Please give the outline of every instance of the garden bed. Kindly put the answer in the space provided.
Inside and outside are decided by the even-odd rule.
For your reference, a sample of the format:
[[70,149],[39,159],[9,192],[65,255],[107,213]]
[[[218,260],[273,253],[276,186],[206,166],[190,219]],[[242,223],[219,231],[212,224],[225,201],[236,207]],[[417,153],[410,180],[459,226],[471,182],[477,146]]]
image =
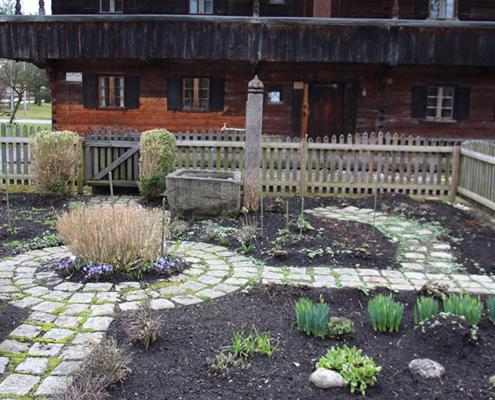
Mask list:
[[[307,381],[316,364],[331,346],[356,346],[383,368],[377,375],[377,385],[366,390],[366,398],[383,399],[487,399],[495,397],[495,388],[490,386],[489,379],[495,372],[495,325],[484,315],[479,325],[479,339],[477,344],[471,343],[468,338],[470,329],[467,323],[453,332],[454,325],[449,321],[433,332],[422,333],[420,329],[414,329],[413,307],[417,294],[412,292],[393,293],[394,299],[405,303],[406,307],[399,331],[391,333],[374,332],[366,309],[367,301],[375,295],[375,291],[366,296],[363,292],[351,289],[315,289],[281,286],[259,286],[246,293],[238,292],[205,304],[153,313],[153,318],[162,318],[163,326],[161,337],[146,350],[138,344],[132,348],[132,372],[122,387],[118,386],[112,393],[112,400],[147,399],[319,399],[324,398],[347,399],[361,398],[360,394],[351,394],[348,388],[322,390]],[[214,358],[223,346],[231,345],[234,329],[237,333],[245,324],[244,332],[248,334],[253,323],[260,332],[269,331],[272,338],[280,343],[279,348],[271,357],[256,355],[248,360],[252,365],[246,369],[233,369],[224,377],[207,375],[206,358]],[[345,342],[327,338],[322,340],[298,330],[292,304],[302,297],[308,297],[318,303],[321,296],[330,307],[330,316],[344,316],[355,322],[355,337]],[[444,365],[446,372],[442,379],[426,380],[410,373],[408,363],[415,358],[429,358]],[[115,336],[121,345],[125,341],[120,318],[110,329],[109,335]],[[380,293],[389,293],[381,288]]]

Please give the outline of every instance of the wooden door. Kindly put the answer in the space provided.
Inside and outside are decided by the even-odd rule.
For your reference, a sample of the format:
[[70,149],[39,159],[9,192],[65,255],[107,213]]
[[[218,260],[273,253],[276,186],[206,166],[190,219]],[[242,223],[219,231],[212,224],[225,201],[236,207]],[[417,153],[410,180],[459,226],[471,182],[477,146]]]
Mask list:
[[308,94],[307,105],[308,109],[307,126],[306,132],[309,138],[315,139],[319,137],[322,138],[326,136],[330,137],[334,135],[338,136],[345,133],[345,83],[341,82],[323,83],[312,82],[308,86]]

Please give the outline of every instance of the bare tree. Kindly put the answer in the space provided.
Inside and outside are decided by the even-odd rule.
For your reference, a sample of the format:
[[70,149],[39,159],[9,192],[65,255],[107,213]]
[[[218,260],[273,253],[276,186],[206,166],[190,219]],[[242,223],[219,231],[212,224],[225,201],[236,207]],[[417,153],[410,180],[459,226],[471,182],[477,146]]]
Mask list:
[[16,10],[15,8],[16,6],[16,1],[12,0],[1,0],[0,3],[0,14],[14,14]]
[[46,72],[32,64],[12,61],[7,61],[0,67],[0,85],[5,85],[15,92],[18,98],[11,116],[9,124],[12,124],[13,120],[22,100],[23,96],[26,91],[33,91],[35,92],[47,81]]

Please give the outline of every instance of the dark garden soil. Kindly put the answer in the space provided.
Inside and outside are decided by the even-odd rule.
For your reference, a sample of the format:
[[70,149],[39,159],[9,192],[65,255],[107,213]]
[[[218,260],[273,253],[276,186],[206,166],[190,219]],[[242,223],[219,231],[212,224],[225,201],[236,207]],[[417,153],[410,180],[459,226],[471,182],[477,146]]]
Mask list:
[[[330,305],[330,316],[345,316],[356,323],[356,336],[345,342],[351,347],[355,345],[382,367],[376,385],[366,391],[366,397],[380,399],[495,399],[495,391],[487,379],[495,374],[495,327],[484,314],[479,325],[479,340],[474,344],[469,338],[471,331],[468,323],[457,320],[440,320],[441,325],[434,330],[414,330],[413,306],[417,293],[404,292],[393,294],[394,298],[407,304],[399,333],[379,333],[372,330],[366,307],[369,298],[360,290],[279,286],[256,286],[247,293],[237,292],[206,304],[184,307],[154,313],[154,318],[161,318],[164,324],[159,337],[146,351],[140,344],[133,345],[132,375],[112,392],[113,399],[312,399],[328,398],[335,399],[357,398],[345,388],[325,391],[312,386],[307,380],[318,360],[332,346],[342,346],[342,342],[311,337],[297,330],[292,304],[303,296],[319,302],[320,295]],[[341,267],[380,268],[398,268],[394,258],[395,244],[368,225],[350,222],[327,220],[305,215],[306,220],[316,229],[306,232],[299,238],[299,229],[294,226],[301,209],[300,198],[288,196],[289,206],[291,239],[280,247],[287,255],[277,257],[270,253],[281,229],[286,227],[285,212],[264,212],[263,236],[258,235],[248,255],[265,262],[269,265],[307,266],[334,265]],[[438,221],[444,228],[445,240],[451,242],[459,261],[463,263],[469,273],[495,273],[495,233],[483,219],[444,204],[431,202],[418,202],[402,195],[385,195],[378,198],[378,209],[392,215],[403,213],[406,217],[427,222]],[[5,198],[0,193],[0,259],[26,249],[10,245],[16,240],[22,243],[41,237],[52,225],[56,215],[68,209],[69,200],[40,195],[15,193],[10,196],[12,230],[8,230]],[[251,365],[247,370],[233,369],[224,377],[207,375],[206,357],[212,358],[232,342],[233,330],[249,332],[253,323],[259,331],[270,331],[271,337],[280,342],[278,351],[269,358],[259,355],[249,360]],[[441,363],[447,370],[442,380],[425,380],[408,372],[408,362],[418,357],[427,357]],[[363,208],[373,208],[374,197],[357,198],[309,197],[305,199],[305,209],[331,205],[342,207],[351,205]],[[25,318],[24,311],[8,306],[2,309],[3,333],[7,334]],[[200,228],[205,222],[195,220],[189,222],[188,240],[200,240]],[[122,346],[125,339],[120,317],[112,326],[110,332]],[[222,227],[241,227],[242,219],[214,221]],[[238,241],[228,234],[226,243],[212,241],[235,250],[241,247]],[[318,250],[331,247],[335,256],[319,255]],[[275,203],[275,198],[265,198],[266,209]]]
[[[159,337],[147,350],[139,343],[129,347],[132,354],[132,373],[123,383],[111,391],[113,400],[176,399],[332,399],[353,399],[363,397],[358,394],[351,394],[348,388],[325,390],[316,387],[308,381],[316,363],[331,346],[356,346],[383,368],[377,375],[377,383],[366,391],[366,399],[495,399],[495,387],[491,387],[489,379],[495,372],[495,325],[484,315],[479,325],[478,342],[470,341],[470,325],[456,317],[449,319],[438,318],[441,324],[434,329],[414,329],[413,306],[418,294],[410,292],[393,293],[394,299],[405,303],[406,307],[399,332],[383,333],[373,331],[366,308],[367,302],[376,293],[372,291],[368,297],[358,290],[342,289],[311,289],[303,287],[279,286],[257,286],[246,293],[238,292],[205,304],[153,313],[153,319],[161,318],[163,325]],[[270,357],[258,354],[247,360],[252,365],[246,369],[234,368],[224,376],[208,376],[205,358],[214,358],[223,347],[231,344],[234,331],[239,332],[244,324],[245,337],[253,325],[261,332],[269,331],[274,342],[279,342],[279,350]],[[292,304],[304,296],[318,303],[321,297],[330,307],[330,316],[344,316],[355,322],[355,336],[345,342],[327,338],[316,338],[298,330]],[[429,358],[444,365],[446,372],[441,380],[426,380],[409,372],[408,363],[415,358]],[[124,345],[125,337],[121,319],[112,325],[109,334],[115,337],[120,345]],[[386,289],[380,289],[381,293],[387,294]]]

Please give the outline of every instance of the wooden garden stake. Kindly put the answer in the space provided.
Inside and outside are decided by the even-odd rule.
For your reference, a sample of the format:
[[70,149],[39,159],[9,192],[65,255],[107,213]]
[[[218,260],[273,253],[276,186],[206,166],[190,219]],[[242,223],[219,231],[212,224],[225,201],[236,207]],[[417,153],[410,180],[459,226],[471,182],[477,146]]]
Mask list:
[[112,173],[110,170],[109,175],[110,184],[111,198],[111,203],[113,209],[114,207],[114,199],[113,184]]
[[7,217],[9,230],[13,229],[11,227],[10,211],[9,194],[8,182],[7,169],[7,165],[5,162],[4,166],[5,176],[6,198],[7,212]]
[[263,237],[263,227],[264,229],[263,220],[264,213],[263,198],[263,183],[261,183],[260,191],[261,199],[261,237]]
[[165,217],[165,198],[163,198],[162,203],[162,229],[161,248],[161,255],[163,258],[164,254],[164,235]]

